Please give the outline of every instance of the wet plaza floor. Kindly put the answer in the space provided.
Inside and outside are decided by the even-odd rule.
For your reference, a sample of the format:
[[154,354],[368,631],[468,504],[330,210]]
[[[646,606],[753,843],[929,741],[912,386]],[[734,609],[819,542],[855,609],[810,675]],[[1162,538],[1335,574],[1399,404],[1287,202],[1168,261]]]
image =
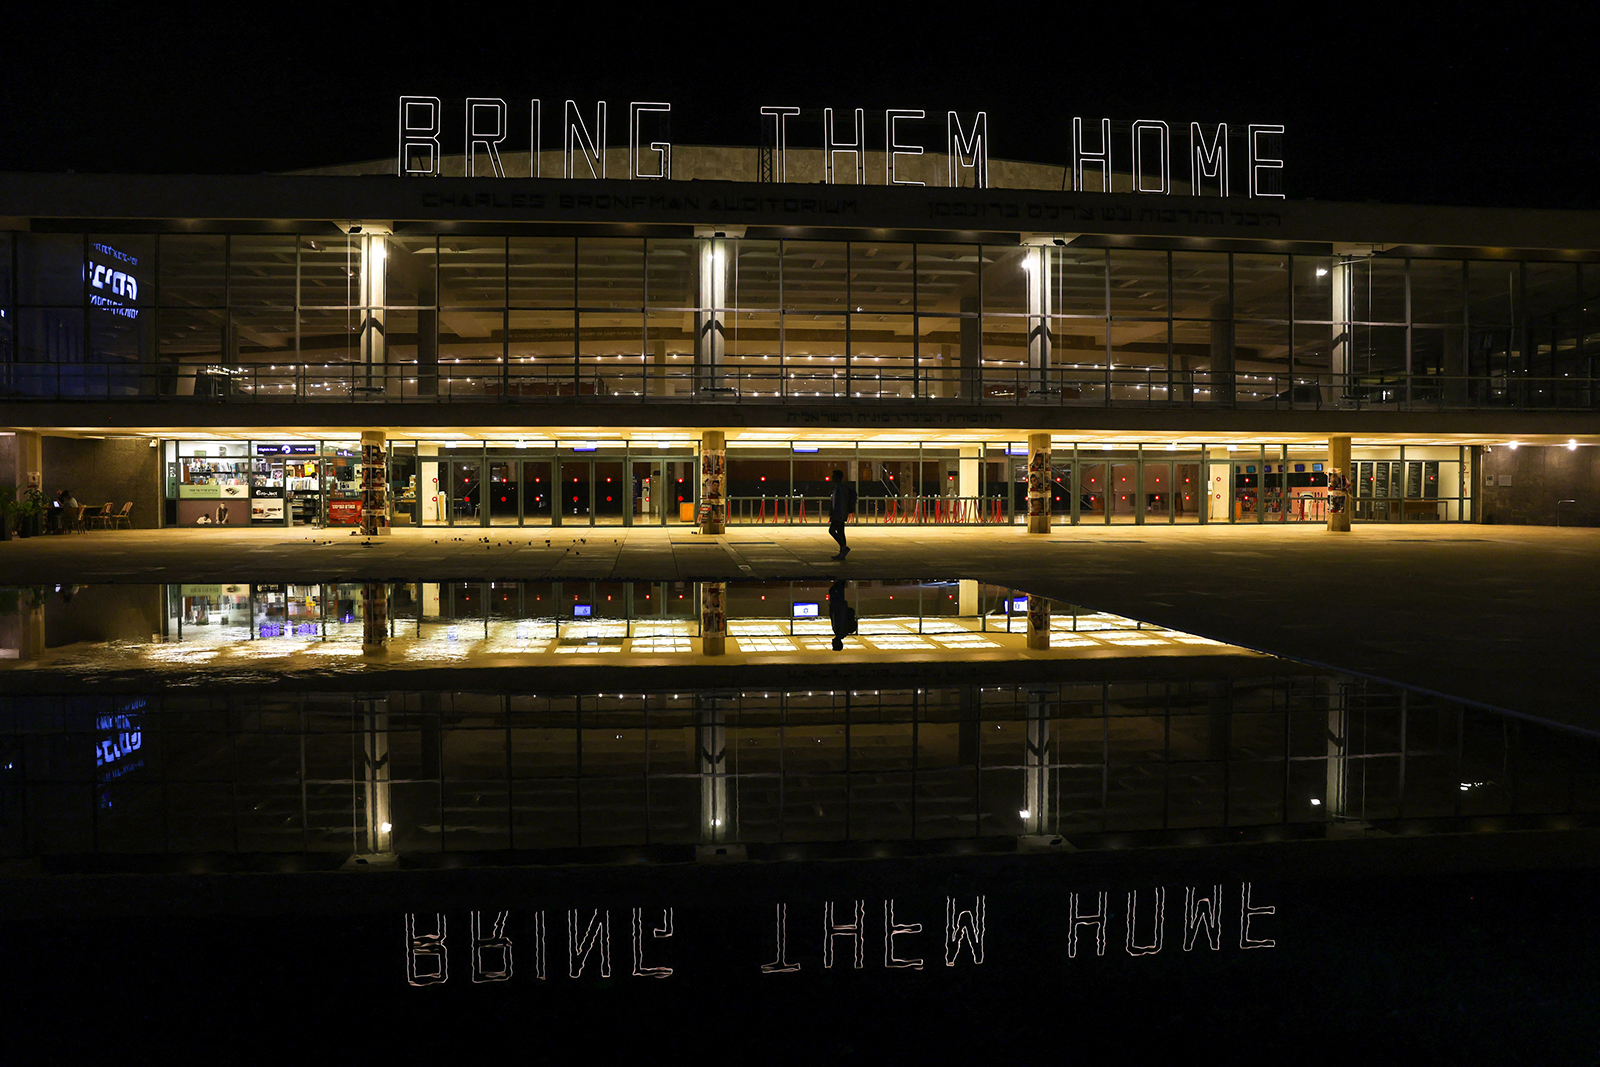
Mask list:
[[829,574],[635,578],[567,572],[534,578],[340,581],[240,568],[239,580],[20,584],[0,588],[0,892],[11,959],[6,995],[52,994],[96,1005],[91,1032],[127,1032],[152,1010],[131,988],[204,1009],[189,1038],[196,1048],[319,1001],[340,1004],[328,1031],[354,1040],[370,1016],[404,1017],[419,1046],[467,1047],[531,1017],[543,1048],[603,1054],[619,1020],[673,1047],[672,1021],[711,1012],[732,1042],[779,1062],[815,1055],[1032,1052],[1172,1053],[1199,1030],[1265,1055],[1303,1050],[1476,1051],[1561,1062],[1591,1047],[1598,985],[1580,962],[1600,946],[1589,911],[1600,881],[1600,738],[1475,700],[1258,651],[1006,581]]

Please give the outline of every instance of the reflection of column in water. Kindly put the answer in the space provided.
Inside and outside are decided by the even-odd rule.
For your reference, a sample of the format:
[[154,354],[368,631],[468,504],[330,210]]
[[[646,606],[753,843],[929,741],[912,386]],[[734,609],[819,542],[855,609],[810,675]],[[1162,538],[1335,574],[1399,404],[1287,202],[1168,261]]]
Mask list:
[[365,820],[364,851],[369,854],[392,853],[391,770],[388,747],[387,699],[358,699],[356,708],[363,719],[364,762],[363,773],[363,801]]
[[1048,598],[1030,594],[1027,599],[1027,636],[1026,641],[1028,649],[1048,649],[1050,645],[1051,610]]
[[1327,681],[1328,724],[1326,750],[1326,780],[1324,805],[1329,821],[1347,817],[1348,742],[1350,686],[1330,677]]
[[696,755],[701,787],[701,837],[707,844],[727,840],[731,825],[728,803],[728,773],[725,711],[717,706],[717,697],[701,697],[696,714]]
[[388,623],[388,583],[363,583],[361,592],[363,615],[363,653],[377,654],[385,651]]
[[1024,791],[1023,806],[1020,813],[1024,834],[1052,833],[1053,815],[1051,808],[1050,763],[1050,717],[1052,705],[1050,695],[1054,690],[1032,690],[1027,693],[1026,745],[1024,755]]
[[721,655],[725,653],[726,636],[725,593],[727,583],[719,582],[701,582],[701,616],[702,648],[704,655]]

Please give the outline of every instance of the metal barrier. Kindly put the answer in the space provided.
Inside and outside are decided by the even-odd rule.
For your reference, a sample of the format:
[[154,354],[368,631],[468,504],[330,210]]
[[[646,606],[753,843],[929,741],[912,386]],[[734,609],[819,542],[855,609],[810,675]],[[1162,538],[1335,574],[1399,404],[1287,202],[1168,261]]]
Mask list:
[[[1010,521],[1005,501],[997,497],[900,496],[864,496],[858,498],[855,522],[861,524],[961,525],[1004,524]],[[798,524],[827,524],[829,497],[795,496],[737,496],[728,498],[728,519],[730,523],[787,525]]]
[[1268,410],[1396,410],[1534,409],[1589,410],[1600,408],[1600,379],[1519,376],[1331,375],[1160,370],[1105,367],[1037,370],[1018,365],[962,369],[865,370],[853,364],[827,368],[790,364],[766,369],[725,368],[676,370],[643,363],[534,365],[510,363],[372,365],[313,361],[241,364],[9,362],[0,365],[0,400],[187,401],[208,404],[321,402],[422,403],[792,404],[797,403],[914,402],[920,405],[1055,407],[1187,407]]

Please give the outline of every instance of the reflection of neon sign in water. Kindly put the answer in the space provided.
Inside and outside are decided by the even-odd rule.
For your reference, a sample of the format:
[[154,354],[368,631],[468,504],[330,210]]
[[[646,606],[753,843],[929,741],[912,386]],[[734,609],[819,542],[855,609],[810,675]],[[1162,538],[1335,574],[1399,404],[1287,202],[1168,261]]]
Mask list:
[[[120,713],[97,716],[96,727],[98,735],[95,753],[98,780],[102,783],[110,783],[143,766],[143,758],[132,758],[142,747],[142,732],[137,712],[146,703],[141,699],[131,703]],[[102,808],[111,808],[110,792],[101,792],[98,805]]]
[[136,266],[137,258],[107,245],[97,243],[90,246],[93,252],[117,262],[107,264],[91,259],[87,261],[86,276],[90,288],[102,292],[89,294],[90,305],[104,309],[112,314],[131,319],[137,318],[138,310],[123,304],[122,300],[136,301],[138,297],[138,283],[132,273],[118,267],[117,263]]

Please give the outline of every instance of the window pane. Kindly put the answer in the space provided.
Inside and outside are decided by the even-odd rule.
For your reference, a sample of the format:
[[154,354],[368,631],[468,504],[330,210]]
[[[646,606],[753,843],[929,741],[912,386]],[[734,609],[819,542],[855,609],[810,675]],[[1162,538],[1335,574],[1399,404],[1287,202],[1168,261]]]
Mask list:
[[1167,252],[1129,251],[1112,249],[1110,261],[1110,310],[1114,318],[1164,318],[1168,315]]
[[985,316],[1001,314],[1025,315],[1029,313],[1028,297],[1029,275],[1024,263],[1033,263],[1036,252],[1033,248],[1012,246],[984,245],[982,249],[982,309]]
[[779,307],[780,287],[780,243],[775,241],[755,241],[744,240],[730,243],[734,248],[734,274],[730,284],[732,306],[744,309],[774,309]]
[[1240,319],[1269,320],[1287,320],[1289,316],[1289,276],[1287,255],[1268,255],[1236,254],[1233,261],[1234,283],[1234,317]]
[[1229,317],[1229,266],[1227,254],[1174,252],[1172,269],[1174,316],[1181,318],[1204,319]]
[[223,307],[226,302],[226,237],[219,235],[165,235],[161,237],[158,297],[163,307]]
[[[646,260],[648,299],[651,308],[694,308],[697,304],[699,257],[702,241],[682,239],[652,239],[647,243]],[[748,243],[775,246],[776,242],[730,242],[731,246],[739,248]]]
[[1412,260],[1410,265],[1412,293],[1412,321],[1419,323],[1458,325],[1462,322],[1463,308],[1463,264],[1457,260]]
[[786,309],[814,311],[846,311],[848,302],[848,289],[846,245],[842,242],[785,241],[783,247],[783,304]]
[[1468,263],[1468,291],[1469,315],[1474,328],[1493,325],[1509,325],[1513,320],[1513,310],[1517,302],[1518,263],[1474,261]]
[[18,302],[24,304],[81,305],[83,300],[84,258],[83,236],[79,234],[46,234],[20,233],[16,235],[19,279]]
[[269,305],[292,309],[296,299],[296,239],[291,236],[256,236],[234,235],[230,241],[230,304],[235,307]]
[[977,313],[980,247],[976,245],[947,245],[919,244],[916,253],[918,310],[949,315],[960,313]]
[[644,308],[644,242],[638,239],[585,238],[578,241],[577,293],[578,306],[587,309],[619,309],[638,310]]
[[516,307],[572,308],[573,300],[575,243],[573,238],[511,238],[509,251],[510,305]]
[[439,268],[440,307],[500,308],[506,303],[506,251],[504,238],[468,238],[448,237],[440,239],[438,258]]
[[909,244],[896,244],[869,242],[855,242],[850,245],[851,283],[851,299],[856,307],[868,312],[910,312],[913,301],[913,246]]
[[306,307],[348,307],[359,303],[360,286],[359,279],[361,252],[357,241],[340,234],[332,237],[302,237],[300,243],[300,305]]
[[1050,280],[1052,296],[1052,312],[1058,315],[1104,318],[1106,311],[1105,271],[1106,267],[1106,253],[1099,249],[1051,248],[1052,261]]
[[1294,314],[1297,321],[1310,321],[1327,322],[1332,320],[1333,284],[1332,261],[1330,257],[1296,255],[1293,262],[1293,292]]
[[433,237],[391,236],[385,239],[385,287],[383,297],[384,305],[395,307],[432,306],[435,302],[435,271],[437,263],[437,239]]

